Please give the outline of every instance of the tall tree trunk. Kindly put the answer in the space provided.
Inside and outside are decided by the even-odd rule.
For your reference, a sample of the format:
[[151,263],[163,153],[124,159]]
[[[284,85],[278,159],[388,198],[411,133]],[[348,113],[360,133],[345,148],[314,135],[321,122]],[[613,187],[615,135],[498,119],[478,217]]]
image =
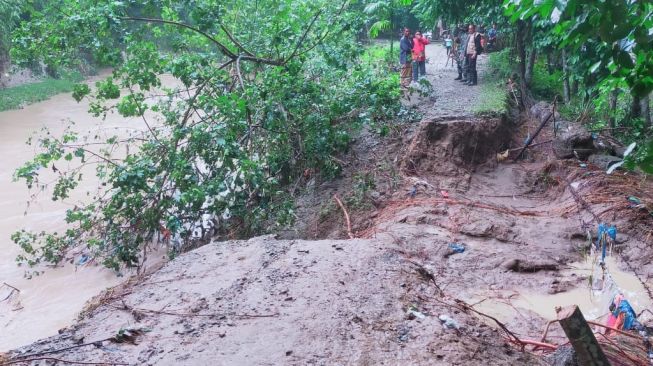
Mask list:
[[631,119],[634,119],[642,117],[641,99],[639,96],[633,95],[633,99],[631,104],[631,108],[630,115]]
[[641,98],[640,105],[641,113],[645,123],[647,126],[651,126],[652,124],[650,109],[650,95],[646,95],[646,96]]
[[615,113],[617,106],[618,97],[619,93],[619,88],[615,88],[610,92],[609,101],[609,110],[608,112],[610,128],[617,128],[616,124]]
[[571,95],[573,96],[577,96],[579,87],[579,83],[577,79],[574,79],[572,83],[571,90]]
[[8,49],[2,45],[0,45],[0,88],[4,88],[6,85],[6,80],[7,82],[5,75],[8,71],[8,69],[10,65],[10,60],[9,56]]
[[520,108],[523,110],[529,108],[531,104],[531,100],[526,75],[527,68],[526,41],[527,33],[528,31],[526,22],[520,19],[517,23],[517,33],[515,37],[517,53],[519,60],[518,69],[519,73],[521,98],[520,99]]
[[536,62],[537,53],[534,47],[531,47],[531,50],[529,54],[528,61],[525,71],[525,80],[528,88],[529,86],[529,89],[532,83],[534,68],[535,60]]
[[563,48],[562,53],[562,62],[564,78],[563,79],[563,85],[564,101],[566,104],[570,103],[571,99],[570,87],[569,78],[569,68],[567,62],[567,57],[566,52]]

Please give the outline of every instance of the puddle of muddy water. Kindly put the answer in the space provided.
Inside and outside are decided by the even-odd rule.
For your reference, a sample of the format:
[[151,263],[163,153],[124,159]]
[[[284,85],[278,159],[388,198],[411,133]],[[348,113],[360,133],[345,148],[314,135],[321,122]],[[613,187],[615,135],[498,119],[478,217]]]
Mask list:
[[[122,279],[103,267],[91,265],[77,267],[70,265],[57,269],[41,268],[45,273],[30,280],[24,277],[26,268],[17,266],[15,260],[21,249],[9,239],[12,233],[23,228],[29,230],[61,231],[65,228],[63,220],[66,210],[87,199],[86,191],[94,192],[98,186],[92,170],[85,174],[86,178],[74,194],[63,202],[52,202],[49,198],[51,192],[42,192],[37,200],[28,206],[29,193],[23,182],[11,182],[14,170],[34,156],[35,148],[25,144],[27,139],[43,127],[47,127],[56,136],[65,129],[67,119],[75,122],[74,131],[108,137],[113,135],[124,136],[143,125],[140,119],[126,119],[115,114],[109,114],[104,122],[88,115],[89,104],[85,102],[78,103],[68,94],[62,94],[45,101],[28,106],[24,109],[0,112],[0,134],[4,140],[0,147],[0,234],[0,285],[4,282],[21,290],[7,301],[0,302],[0,352],[28,344],[42,338],[56,334],[58,329],[70,324],[87,301],[105,289],[121,283]],[[166,86],[175,86],[172,77],[163,79]]]
[[[580,282],[576,288],[563,292],[555,294],[538,293],[531,290],[507,293],[496,293],[473,296],[469,303],[479,302],[473,308],[494,316],[501,321],[508,323],[517,316],[522,316],[527,320],[529,311],[534,313],[547,320],[551,320],[556,318],[555,308],[573,305],[578,305],[585,317],[590,320],[600,318],[609,312],[608,307],[614,295],[618,292],[623,293],[633,307],[636,313],[640,313],[644,309],[652,310],[652,303],[645,289],[637,277],[633,274],[620,270],[616,260],[609,257],[606,261],[606,266],[613,281],[606,280],[602,290],[597,289],[601,287],[594,281],[594,286],[590,286],[589,277],[600,278],[602,272],[591,258],[586,261],[569,264],[572,268],[561,271],[562,278],[588,278],[586,281]],[[642,319],[646,320],[651,314],[647,312],[642,315]]]

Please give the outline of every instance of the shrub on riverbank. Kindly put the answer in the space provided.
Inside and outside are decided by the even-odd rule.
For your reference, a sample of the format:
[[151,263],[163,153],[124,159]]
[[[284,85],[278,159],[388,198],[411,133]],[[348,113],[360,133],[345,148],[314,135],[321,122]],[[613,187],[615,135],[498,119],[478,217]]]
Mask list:
[[68,92],[72,91],[75,84],[82,80],[82,76],[78,73],[69,74],[59,79],[49,78],[39,82],[21,85],[4,89],[0,89],[0,111],[4,111],[14,109],[18,109],[23,106],[45,100],[57,94]]

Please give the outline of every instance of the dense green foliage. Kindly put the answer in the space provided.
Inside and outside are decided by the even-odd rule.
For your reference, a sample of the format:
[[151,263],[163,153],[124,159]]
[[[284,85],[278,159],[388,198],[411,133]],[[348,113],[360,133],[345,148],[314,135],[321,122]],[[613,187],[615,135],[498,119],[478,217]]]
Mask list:
[[369,34],[372,38],[376,38],[382,32],[390,30],[392,34],[399,29],[396,23],[397,14],[403,9],[407,8],[412,2],[412,0],[378,0],[376,1],[372,1],[367,3],[364,10],[366,14],[373,16],[375,20],[369,27]]
[[[208,235],[247,236],[294,221],[292,194],[300,181],[309,177],[330,178],[341,170],[336,155],[345,150],[353,135],[364,123],[378,124],[397,115],[400,110],[398,81],[383,68],[360,61],[363,50],[354,37],[365,20],[360,12],[350,11],[348,2],[302,0],[226,1],[60,1],[25,22],[17,35],[13,53],[17,60],[31,62],[39,58],[59,67],[69,67],[88,57],[116,65],[112,76],[97,83],[93,89],[82,83],[72,93],[77,100],[89,98],[92,114],[102,118],[108,112],[142,119],[143,134],[111,137],[105,141],[90,141],[71,131],[57,138],[47,134],[37,142],[42,152],[14,173],[34,189],[44,189],[38,173],[61,160],[77,163],[74,169],[58,172],[52,199],[66,199],[79,184],[84,166],[93,166],[101,183],[91,203],[68,210],[66,219],[71,228],[63,234],[18,232],[12,237],[27,253],[18,259],[33,264],[43,260],[58,263],[69,248],[81,246],[112,268],[139,265],[140,253],[158,234],[171,239],[174,251]],[[173,75],[178,86],[163,85],[161,75]],[[133,147],[124,157],[113,153],[126,143]],[[159,98],[147,98],[150,93],[165,94]]]
[[639,167],[649,173],[653,173],[653,141],[651,137],[650,104],[649,97],[653,87],[653,3],[646,1],[631,1],[627,0],[605,1],[570,0],[565,2],[552,0],[539,1],[527,0],[505,0],[506,12],[514,22],[528,20],[552,24],[548,42],[557,49],[571,55],[563,61],[570,70],[567,74],[578,75],[585,88],[583,103],[589,103],[594,108],[587,116],[596,127],[616,127],[616,121],[620,112],[617,108],[619,90],[626,90],[630,101],[630,113],[621,116],[620,126],[628,130],[628,134],[620,136],[629,142],[635,140],[641,144],[635,156]]

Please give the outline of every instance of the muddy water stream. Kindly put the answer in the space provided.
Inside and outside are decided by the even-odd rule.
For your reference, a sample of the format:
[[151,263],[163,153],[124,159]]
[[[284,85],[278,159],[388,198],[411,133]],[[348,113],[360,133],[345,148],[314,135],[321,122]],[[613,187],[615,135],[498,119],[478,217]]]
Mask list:
[[[608,312],[609,305],[616,292],[621,292],[631,304],[634,310],[638,313],[645,309],[651,309],[652,304],[643,285],[635,275],[621,270],[616,260],[609,256],[606,260],[606,264],[611,281],[606,277],[605,286],[600,286],[598,278],[602,276],[601,270],[597,268],[595,262],[591,260],[570,264],[570,268],[561,272],[563,278],[571,279],[575,277],[582,279],[574,289],[554,294],[547,294],[546,289],[542,292],[529,291],[515,292],[500,294],[493,294],[485,300],[478,296],[470,302],[482,301],[476,305],[476,309],[492,314],[502,321],[509,322],[511,318],[521,315],[519,310],[527,310],[535,313],[545,319],[550,320],[556,319],[555,308],[573,305],[578,305],[586,318],[591,320],[602,319]],[[645,312],[640,320],[645,320],[650,317],[650,313]],[[590,286],[590,279],[592,275],[594,279],[594,286]]]
[[[26,145],[26,139],[45,126],[56,136],[65,129],[68,119],[75,122],[74,131],[102,136],[123,135],[145,127],[140,119],[126,119],[114,114],[109,116],[103,121],[88,114],[88,102],[77,103],[68,93],[55,96],[49,100],[31,105],[19,110],[0,112],[0,134],[2,141],[0,148],[0,284],[4,282],[20,290],[17,294],[12,295],[11,301],[0,302],[0,351],[5,351],[57,333],[58,329],[70,325],[85,303],[103,290],[124,281],[113,272],[93,264],[82,266],[67,265],[62,268],[39,268],[46,272],[29,280],[24,276],[26,268],[17,266],[15,260],[21,249],[11,241],[10,235],[19,229],[55,231],[64,229],[63,219],[66,209],[71,208],[75,203],[86,199],[86,191],[96,191],[98,184],[90,170],[74,195],[63,202],[52,202],[48,191],[42,193],[28,205],[30,193],[23,182],[12,182],[12,175],[15,169],[34,155],[35,147]],[[0,295],[0,300],[6,296],[3,291]]]

